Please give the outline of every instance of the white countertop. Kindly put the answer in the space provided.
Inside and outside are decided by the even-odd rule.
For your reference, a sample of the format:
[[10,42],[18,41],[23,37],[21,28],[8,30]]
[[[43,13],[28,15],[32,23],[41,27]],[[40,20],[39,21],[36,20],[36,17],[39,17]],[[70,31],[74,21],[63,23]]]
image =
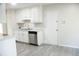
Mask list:
[[7,40],[11,38],[15,38],[11,36],[0,36],[0,41],[3,40]]
[[11,36],[0,36],[0,56],[16,56],[17,55],[16,44],[15,37]]
[[31,30],[27,29],[18,29],[18,31],[43,31],[43,29],[29,29]]

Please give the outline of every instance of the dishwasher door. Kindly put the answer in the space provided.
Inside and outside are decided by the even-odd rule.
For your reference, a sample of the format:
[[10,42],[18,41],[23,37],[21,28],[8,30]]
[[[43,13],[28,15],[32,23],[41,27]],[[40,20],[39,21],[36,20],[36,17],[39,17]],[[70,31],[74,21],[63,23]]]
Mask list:
[[29,31],[29,43],[31,44],[38,45],[37,42],[37,32],[33,31]]

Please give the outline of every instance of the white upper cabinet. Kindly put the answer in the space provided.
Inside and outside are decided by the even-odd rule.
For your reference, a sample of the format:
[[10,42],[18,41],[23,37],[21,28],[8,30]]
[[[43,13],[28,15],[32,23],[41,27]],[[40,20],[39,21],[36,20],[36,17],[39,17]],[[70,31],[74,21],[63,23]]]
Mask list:
[[16,10],[16,18],[17,22],[18,22],[25,19],[31,19],[31,9],[29,8],[23,8],[25,9]]
[[33,7],[32,10],[32,19],[33,23],[42,23],[43,22],[42,15],[43,17],[43,13],[42,6],[35,6],[37,7]]
[[42,17],[42,6],[36,6],[32,7],[26,8],[16,10],[16,20],[19,21],[26,19],[30,19],[33,23],[42,23],[43,22]]

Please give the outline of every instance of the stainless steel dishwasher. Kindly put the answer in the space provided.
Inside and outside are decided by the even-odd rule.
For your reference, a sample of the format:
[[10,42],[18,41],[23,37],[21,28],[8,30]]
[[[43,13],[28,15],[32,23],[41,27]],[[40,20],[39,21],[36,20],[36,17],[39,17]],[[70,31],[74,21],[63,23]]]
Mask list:
[[35,31],[31,31],[27,32],[29,33],[29,43],[33,45],[38,45],[37,42],[37,32]]

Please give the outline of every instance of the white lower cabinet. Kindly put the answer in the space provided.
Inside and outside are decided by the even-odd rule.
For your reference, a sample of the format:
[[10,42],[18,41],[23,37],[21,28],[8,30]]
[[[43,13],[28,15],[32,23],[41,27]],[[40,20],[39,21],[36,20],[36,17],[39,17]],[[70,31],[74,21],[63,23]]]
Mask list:
[[43,32],[42,31],[38,31],[37,33],[37,37],[38,45],[41,45],[43,42]]
[[18,31],[16,37],[17,37],[17,41],[25,42],[28,43],[28,31]]
[[28,37],[28,31],[27,31],[25,32],[24,33],[24,37],[23,35],[24,39],[25,40],[23,41],[28,43],[29,42]]
[[[29,40],[30,40],[29,35],[29,31],[23,31],[18,31],[16,35],[17,41],[23,42],[30,43]],[[41,45],[43,41],[43,35],[42,31],[30,31],[31,32],[37,32],[37,39],[36,42],[37,40],[37,45]],[[31,37],[31,39],[32,39],[32,38]]]

